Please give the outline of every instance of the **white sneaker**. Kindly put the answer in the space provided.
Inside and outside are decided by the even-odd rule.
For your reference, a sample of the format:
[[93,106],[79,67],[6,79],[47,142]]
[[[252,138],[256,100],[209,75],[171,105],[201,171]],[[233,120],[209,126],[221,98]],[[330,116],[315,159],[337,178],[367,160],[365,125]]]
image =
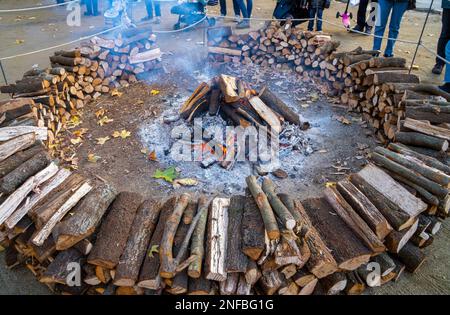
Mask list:
[[235,15],[234,22],[239,23],[241,22],[241,18],[240,15]]

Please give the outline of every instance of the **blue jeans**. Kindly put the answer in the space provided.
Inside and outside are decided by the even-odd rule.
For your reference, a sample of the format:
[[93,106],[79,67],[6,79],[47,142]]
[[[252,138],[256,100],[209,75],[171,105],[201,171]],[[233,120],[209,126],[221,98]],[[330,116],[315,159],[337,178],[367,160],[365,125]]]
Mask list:
[[[444,82],[446,83],[450,83],[450,66],[447,64],[445,68],[445,73]],[[445,52],[447,62],[448,61],[450,61],[450,41],[448,41],[446,47]]]
[[376,36],[380,36],[380,38],[374,37],[373,50],[381,50],[382,39],[381,37],[384,35],[385,30],[389,16],[391,13],[391,18],[389,26],[389,33],[388,37],[393,39],[388,41],[385,51],[385,56],[392,56],[394,48],[395,42],[398,36],[401,22],[403,16],[408,7],[408,2],[401,2],[389,0],[379,0],[379,13],[377,19],[374,35]]
[[145,4],[147,12],[147,14],[149,18],[153,18],[155,13],[156,17],[161,17],[161,9],[160,2],[158,1],[149,0],[145,0]]
[[[318,19],[317,22],[317,31],[322,31],[322,25],[323,9],[321,8],[311,8],[308,10],[309,14],[309,18],[311,18],[315,19],[316,15]],[[308,24],[308,29],[309,31],[313,31],[314,29],[314,21],[316,20],[310,20]]]
[[[227,7],[226,0],[220,0],[220,11],[222,16],[226,16],[227,14]],[[232,1],[233,7],[233,9],[235,16],[239,16],[240,14],[240,9],[238,5],[236,0],[234,0]]]
[[246,2],[247,4],[244,3],[244,0],[236,0],[237,7],[239,8],[242,14],[243,18],[247,18],[246,19],[251,17],[253,4],[252,0],[246,0]]

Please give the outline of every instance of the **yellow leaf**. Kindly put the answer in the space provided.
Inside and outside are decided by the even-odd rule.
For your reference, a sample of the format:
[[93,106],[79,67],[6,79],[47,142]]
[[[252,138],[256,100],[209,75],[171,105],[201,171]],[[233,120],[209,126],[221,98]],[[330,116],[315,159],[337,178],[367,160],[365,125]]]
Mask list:
[[151,92],[152,95],[157,95],[161,92],[158,90],[152,89]]
[[98,156],[97,156],[93,154],[88,154],[88,161],[94,163],[95,163],[102,157]]
[[328,182],[324,184],[326,185],[324,186],[329,187],[335,187],[336,186],[336,182]]
[[115,132],[111,135],[115,138],[122,137],[120,138],[124,139],[130,136],[131,134],[130,132],[124,129],[123,130],[119,132],[120,131],[113,131]]
[[153,152],[150,152],[148,156],[149,160],[153,161],[157,161],[157,158],[155,150],[151,151]]
[[147,155],[149,152],[147,148],[143,148],[143,150],[142,148],[140,152],[143,154]]
[[117,90],[119,89],[113,89],[111,92],[111,96],[116,96],[121,97],[123,94],[124,93]]
[[198,180],[194,178],[182,178],[180,179],[175,179],[173,183],[174,186],[180,186],[178,185],[185,186],[196,186],[198,184]]
[[108,136],[104,137],[98,138],[95,140],[97,140],[97,144],[103,145],[104,144],[109,140],[110,140],[110,137]]
[[99,109],[99,110],[95,112],[96,117],[99,118],[105,114],[105,110],[106,109],[103,108]]
[[160,252],[159,251],[159,245],[153,245],[150,250],[148,254],[149,257],[152,258],[155,256],[152,254]]
[[86,128],[82,128],[73,132],[73,135],[77,137],[81,137],[89,130]]
[[70,142],[75,145],[76,144],[83,142],[81,141],[83,140],[79,137],[71,139],[70,138]]
[[68,121],[68,126],[69,128],[73,128],[81,124],[81,121],[79,116],[73,115],[75,116],[71,116],[69,123]]
[[17,44],[21,44],[25,42],[25,40],[21,39],[16,39],[15,42]]
[[106,124],[114,121],[113,119],[109,119],[107,116],[103,116],[97,123],[101,126],[102,126]]

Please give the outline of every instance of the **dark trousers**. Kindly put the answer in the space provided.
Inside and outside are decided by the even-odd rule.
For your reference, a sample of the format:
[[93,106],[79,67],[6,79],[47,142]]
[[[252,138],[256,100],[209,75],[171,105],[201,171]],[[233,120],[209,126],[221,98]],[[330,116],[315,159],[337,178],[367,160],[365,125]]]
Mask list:
[[56,0],[57,4],[65,3],[64,2],[64,0]]
[[149,18],[153,18],[154,16],[161,17],[161,8],[160,3],[159,1],[149,0],[145,0],[145,2],[147,14]]
[[[437,54],[443,58],[445,58],[445,52],[446,46],[450,39],[450,9],[443,9],[442,16],[442,27],[440,36],[438,41],[437,50]],[[444,62],[436,57],[436,63],[444,65]]]
[[[227,7],[226,0],[220,0],[220,12],[222,16],[226,16],[227,14]],[[233,9],[235,16],[239,16],[240,14],[240,9],[238,5],[236,0],[234,0],[232,1],[233,5]]]
[[98,15],[98,0],[86,0],[85,2],[86,4],[87,14],[92,15]]
[[[357,13],[357,25],[361,27],[365,27],[367,24],[366,16],[367,8],[370,2],[376,2],[378,1],[370,0],[360,0],[360,1]],[[375,9],[376,8],[372,7],[371,11],[372,13]]]
[[251,17],[252,12],[253,4],[252,0],[246,0],[246,4],[245,5],[244,0],[235,0],[237,5],[237,6],[242,14],[243,18],[245,18],[247,19]]
[[[318,18],[316,28],[317,31],[322,31],[322,22],[321,20],[323,16],[323,9],[321,8],[311,8],[308,10],[309,14],[309,18],[312,19]],[[310,20],[308,24],[308,29],[309,31],[313,31],[314,29],[314,24],[315,20]]]
[[195,15],[204,12],[204,7],[202,4],[198,3],[182,3],[171,8],[171,13],[173,14],[186,16]]

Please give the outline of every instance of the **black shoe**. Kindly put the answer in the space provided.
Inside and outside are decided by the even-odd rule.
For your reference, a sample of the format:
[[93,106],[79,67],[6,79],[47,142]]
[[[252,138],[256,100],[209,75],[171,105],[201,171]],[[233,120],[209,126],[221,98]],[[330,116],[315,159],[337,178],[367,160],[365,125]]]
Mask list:
[[440,89],[447,93],[450,93],[450,83],[446,83],[442,86],[439,86]]
[[444,68],[444,64],[438,63],[436,63],[433,68],[432,71],[432,73],[438,75],[442,74],[443,68]]
[[388,58],[392,58],[395,56],[393,54],[391,55],[384,54],[383,57]]
[[364,26],[357,25],[350,31],[360,32],[364,32]]
[[368,24],[365,29],[365,34],[370,35],[372,32],[372,26],[368,26]]

